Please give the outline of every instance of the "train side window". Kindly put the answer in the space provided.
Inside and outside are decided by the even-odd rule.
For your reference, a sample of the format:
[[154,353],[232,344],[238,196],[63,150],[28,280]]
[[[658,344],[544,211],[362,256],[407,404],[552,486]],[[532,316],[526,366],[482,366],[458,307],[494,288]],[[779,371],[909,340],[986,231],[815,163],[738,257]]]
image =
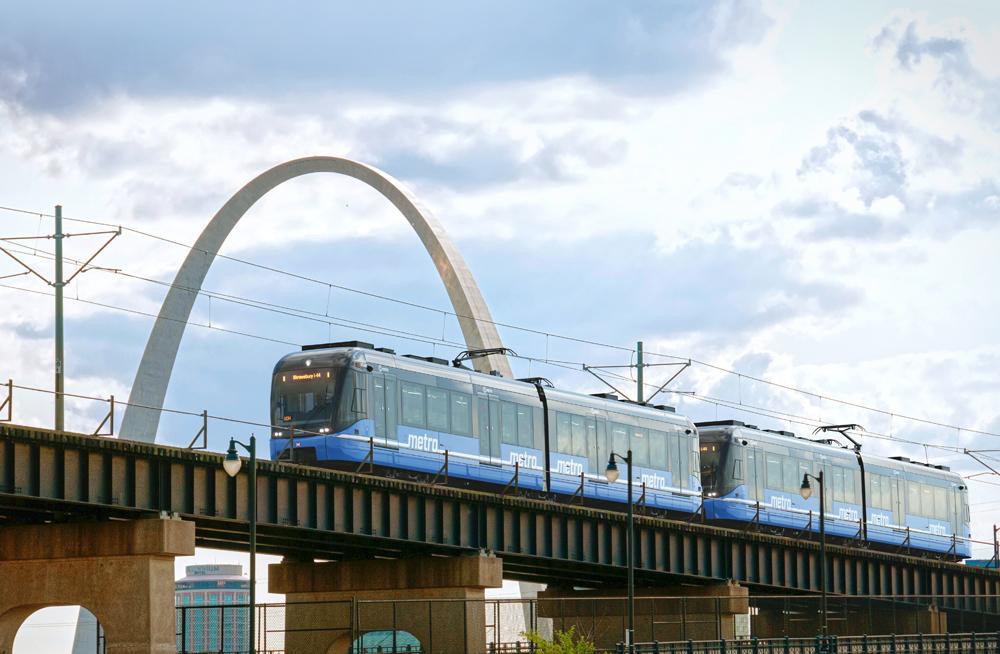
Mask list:
[[556,414],[557,452],[565,454],[572,454],[572,435],[570,423],[570,418],[569,414],[558,412]]
[[844,479],[843,468],[834,465],[833,472],[833,484],[834,500],[838,502],[845,502]]
[[630,445],[632,450],[634,465],[644,467],[648,467],[648,444],[647,429],[640,427],[632,427],[631,432]]
[[467,394],[452,391],[450,399],[451,411],[450,409],[451,429],[451,433],[463,436],[471,436],[471,397]]
[[586,457],[587,453],[585,419],[583,416],[570,415],[570,424],[572,436],[572,455],[580,457]]
[[918,484],[911,481],[906,483],[907,489],[906,513],[915,516],[920,514],[920,493]]
[[881,489],[881,498],[882,504],[881,508],[888,511],[892,511],[890,480],[889,476],[882,475],[878,475]]
[[750,499],[757,499],[756,485],[757,481],[756,476],[756,467],[755,463],[757,455],[754,450],[749,448],[746,450],[747,454],[747,482]]
[[448,432],[449,428],[449,422],[448,409],[449,403],[447,390],[433,387],[426,387],[427,425],[427,429],[442,432]]
[[523,447],[535,447],[535,434],[531,427],[531,407],[517,404],[517,444]]
[[947,509],[947,498],[945,488],[933,487],[934,505],[934,519],[941,520],[948,520]]
[[649,453],[650,451],[649,463],[650,467],[661,470],[666,470],[667,460],[667,456],[666,433],[662,431],[649,429]]
[[878,480],[879,475],[869,472],[868,475],[869,486],[871,487],[871,496],[868,501],[868,504],[874,509],[882,509],[882,487]]
[[766,487],[770,489],[779,491],[783,489],[782,474],[782,456],[778,454],[766,453],[765,458]]
[[404,425],[419,428],[425,428],[424,385],[404,381],[400,382],[402,397],[402,420]]
[[930,485],[921,483],[921,514],[923,517],[932,518],[934,514],[934,508],[933,491]]
[[791,493],[799,494],[801,486],[801,477],[797,478],[798,464],[797,458],[792,456],[783,456],[782,461],[783,491]]
[[517,445],[517,413],[516,404],[509,402],[501,402],[501,438],[503,443],[513,445]]
[[734,447],[730,451],[733,462],[732,478],[736,481],[743,481],[743,463],[740,450]]
[[844,481],[844,501],[850,504],[854,504],[856,500],[855,475],[855,471],[852,469],[847,469],[843,469]]
[[611,427],[612,435],[612,442],[611,446],[613,452],[623,457],[627,456],[628,446],[628,428],[624,425],[617,423],[612,423]]

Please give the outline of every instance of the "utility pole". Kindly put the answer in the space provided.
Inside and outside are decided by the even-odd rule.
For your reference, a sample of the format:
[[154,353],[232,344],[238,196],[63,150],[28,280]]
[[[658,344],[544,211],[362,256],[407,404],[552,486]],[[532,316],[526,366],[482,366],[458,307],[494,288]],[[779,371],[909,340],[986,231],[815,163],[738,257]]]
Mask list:
[[55,281],[54,285],[55,291],[55,430],[59,432],[64,431],[64,364],[63,295],[64,285],[63,281],[62,226],[62,205],[55,205]]
[[[50,281],[22,261],[4,247],[0,247],[0,252],[6,254],[32,274],[55,289],[55,431],[65,431],[64,412],[65,384],[64,331],[64,312],[63,307],[64,289],[78,274],[95,268],[88,268],[89,264],[117,237],[121,235],[121,228],[115,231],[90,232],[77,234],[65,234],[62,230],[62,205],[55,205],[55,234],[43,236],[27,237],[0,237],[0,242],[7,242],[23,240],[48,239],[55,239],[55,281]],[[63,240],[72,236],[102,235],[110,234],[108,241],[103,245],[67,279],[63,280]]]
[[644,368],[643,361],[643,342],[639,341],[637,344],[637,401],[641,405],[643,402],[644,393],[643,372]]

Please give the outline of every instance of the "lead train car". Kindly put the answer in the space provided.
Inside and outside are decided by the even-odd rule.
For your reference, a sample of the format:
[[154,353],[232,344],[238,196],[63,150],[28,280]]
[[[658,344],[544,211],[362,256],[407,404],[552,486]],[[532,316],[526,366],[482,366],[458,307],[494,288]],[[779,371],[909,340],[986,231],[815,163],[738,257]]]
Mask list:
[[633,450],[634,500],[661,514],[694,514],[702,502],[697,431],[690,420],[669,410],[569,392],[452,367],[445,360],[397,356],[391,351],[356,342],[307,348],[282,358],[274,368],[271,399],[271,458],[357,472],[369,459],[378,474],[421,481],[442,480],[446,456],[448,482],[499,492],[513,479],[516,467],[518,488],[541,495],[573,496],[583,486],[584,497],[625,505],[627,492],[625,468],[617,482],[609,485],[604,474],[610,451],[622,454]]
[[779,533],[797,533],[811,525],[811,531],[818,531],[819,494],[814,485],[811,499],[803,500],[800,493],[804,473],[817,475],[822,466],[825,479],[825,528],[828,535],[853,540],[859,537],[875,547],[895,551],[901,547],[938,553],[957,559],[971,557],[968,493],[964,480],[946,467],[917,464],[903,458],[883,458],[801,438],[790,433],[760,430],[737,421],[698,422],[701,446],[702,482],[705,494],[705,514],[708,521],[744,527],[753,520]]

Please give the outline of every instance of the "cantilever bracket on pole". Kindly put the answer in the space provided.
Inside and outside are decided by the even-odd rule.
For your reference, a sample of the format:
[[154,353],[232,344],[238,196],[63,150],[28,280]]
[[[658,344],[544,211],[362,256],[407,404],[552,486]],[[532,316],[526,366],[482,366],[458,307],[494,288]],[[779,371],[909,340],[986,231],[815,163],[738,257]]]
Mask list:
[[[106,231],[72,234],[63,234],[61,238],[69,238],[73,236],[84,236],[95,235],[110,234],[113,235],[62,284],[65,288],[77,275],[91,269],[86,267],[117,237],[123,232],[120,226],[117,231]],[[51,282],[4,248],[0,247],[0,251],[6,254],[26,269],[29,273],[33,274],[50,286],[54,286],[56,282]],[[54,238],[53,234],[44,236],[28,237],[6,237],[0,238],[0,241],[5,241],[30,240]],[[4,277],[12,277],[17,275],[10,275]]]
[[[207,410],[205,410],[202,415],[203,419],[203,425],[189,445],[187,449],[207,449],[207,439],[208,423],[207,419],[208,417]],[[203,440],[201,447],[194,447],[200,435]]]
[[998,471],[983,461],[972,452],[975,452],[963,448],[964,453],[980,463],[994,474],[1000,475]]
[[685,363],[677,363],[659,364],[662,365],[682,365],[683,367],[679,370],[654,392],[646,401],[651,402],[653,398],[662,391],[663,391],[665,387],[675,379],[686,369],[691,366],[691,361],[690,359]]
[[8,391],[7,397],[2,404],[0,402],[0,410],[1,412],[5,406],[7,409],[7,419],[0,419],[0,422],[12,422],[13,392],[13,384],[12,379],[9,380],[7,385]]
[[515,468],[514,475],[501,492],[501,496],[505,495],[510,488],[513,483],[515,494],[518,494],[519,490],[519,462],[515,460]]
[[[109,401],[110,403],[110,411],[94,432],[92,436],[98,437],[105,436],[114,437],[114,412],[115,402],[114,397],[112,394]],[[109,433],[99,433],[100,431],[110,419]]]
[[582,367],[583,370],[588,372],[618,393],[622,396],[631,401],[628,395],[624,393],[612,385],[599,375],[592,370],[595,368],[601,368],[599,367],[593,367],[583,364]]

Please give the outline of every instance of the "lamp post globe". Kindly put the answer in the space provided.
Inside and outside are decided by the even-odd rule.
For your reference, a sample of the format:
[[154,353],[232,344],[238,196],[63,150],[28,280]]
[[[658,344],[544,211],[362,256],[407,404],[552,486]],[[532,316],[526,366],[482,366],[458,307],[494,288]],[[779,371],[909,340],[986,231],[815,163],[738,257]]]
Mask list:
[[242,465],[242,462],[238,455],[236,450],[235,441],[231,440],[229,449],[226,457],[223,463],[223,467],[226,473],[231,477],[235,477]]
[[800,490],[801,495],[804,500],[808,500],[812,494],[812,490],[808,478],[808,473],[803,478],[802,484]]
[[609,483],[615,483],[619,477],[619,471],[614,461],[612,459],[608,464],[605,473],[606,478]]

